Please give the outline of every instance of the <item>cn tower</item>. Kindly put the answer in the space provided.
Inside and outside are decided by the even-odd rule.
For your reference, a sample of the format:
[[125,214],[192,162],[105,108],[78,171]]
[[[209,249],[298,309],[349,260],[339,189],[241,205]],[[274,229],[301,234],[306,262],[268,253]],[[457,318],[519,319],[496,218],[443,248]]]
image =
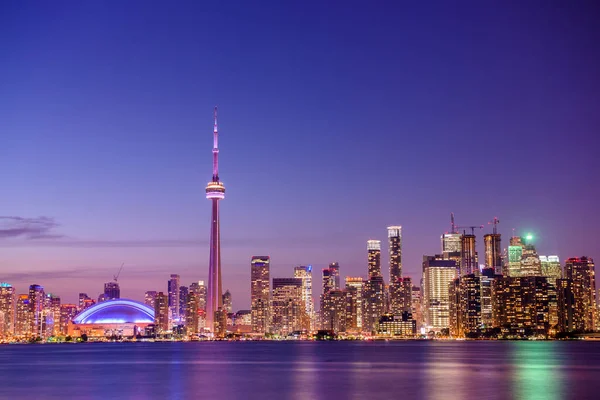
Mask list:
[[225,188],[223,184],[219,179],[218,168],[218,155],[219,151],[218,146],[217,109],[215,106],[214,115],[213,144],[213,171],[212,180],[207,184],[206,191],[206,197],[211,200],[212,204],[209,268],[206,310],[206,326],[211,332],[215,333],[215,313],[222,310],[222,289],[221,266],[220,232],[219,209],[219,201],[224,198]]

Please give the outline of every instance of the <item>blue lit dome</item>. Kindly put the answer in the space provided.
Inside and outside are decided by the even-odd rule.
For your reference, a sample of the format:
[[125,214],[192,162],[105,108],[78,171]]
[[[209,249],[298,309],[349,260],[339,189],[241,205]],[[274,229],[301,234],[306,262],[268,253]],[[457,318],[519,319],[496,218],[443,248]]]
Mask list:
[[146,305],[132,300],[124,299],[114,299],[99,303],[82,311],[73,319],[73,323],[78,324],[100,324],[123,323],[154,323],[154,310]]

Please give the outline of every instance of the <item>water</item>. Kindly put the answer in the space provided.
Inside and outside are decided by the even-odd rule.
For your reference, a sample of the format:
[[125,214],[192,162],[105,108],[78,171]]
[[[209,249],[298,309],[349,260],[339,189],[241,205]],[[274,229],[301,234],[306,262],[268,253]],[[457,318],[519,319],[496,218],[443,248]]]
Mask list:
[[183,343],[95,343],[48,345],[0,345],[0,399],[277,399],[311,400],[316,399],[461,399],[600,399],[600,342],[441,342],[408,341],[404,342],[205,342]]

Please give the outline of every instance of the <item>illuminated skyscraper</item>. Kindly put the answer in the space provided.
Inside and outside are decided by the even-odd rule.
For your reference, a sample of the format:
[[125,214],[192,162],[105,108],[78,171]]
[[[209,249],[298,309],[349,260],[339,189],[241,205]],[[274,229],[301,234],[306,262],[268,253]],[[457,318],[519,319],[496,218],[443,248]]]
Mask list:
[[164,294],[162,291],[156,294],[154,309],[155,313],[155,322],[156,328],[158,333],[164,333],[170,330],[169,317],[169,296]]
[[542,276],[541,263],[539,255],[538,255],[534,245],[531,243],[533,238],[530,234],[526,238],[527,241],[523,248],[520,269],[520,276]]
[[[568,323],[566,331],[592,331],[595,327],[595,319],[597,310],[596,299],[595,266],[592,258],[584,257],[570,258],[565,261],[565,277],[572,293],[572,322]],[[559,305],[559,307],[565,307],[565,304]]]
[[61,304],[60,309],[59,326],[59,330],[62,335],[68,335],[68,325],[77,314],[78,312],[77,305],[73,304]]
[[389,251],[389,262],[390,284],[396,281],[402,277],[402,226],[387,226],[388,233]]
[[15,333],[17,336],[28,337],[33,335],[32,327],[32,310],[28,294],[22,294],[17,297],[16,311],[15,326]]
[[450,332],[453,336],[462,337],[477,333],[481,325],[481,288],[480,277],[474,274],[469,274],[456,279],[450,284]]
[[494,270],[494,273],[499,274],[502,272],[502,260],[501,239],[501,235],[497,233],[484,235],[485,261],[485,268]]
[[13,335],[15,330],[14,321],[15,323],[15,289],[9,284],[1,281],[0,286],[0,314],[1,318],[0,331],[0,338],[4,337],[9,337]]
[[346,329],[348,332],[358,333],[362,332],[364,305],[364,293],[365,283],[362,277],[345,277],[345,290],[348,296]]
[[214,115],[213,144],[213,171],[212,180],[207,184],[206,191],[206,197],[211,200],[212,204],[209,268],[206,312],[206,326],[209,330],[214,333],[215,314],[216,312],[223,321],[219,321],[219,326],[225,326],[225,313],[223,312],[222,295],[221,257],[220,236],[219,200],[224,199],[225,191],[224,184],[219,180],[218,159],[219,150],[218,144],[217,109],[215,106]]
[[232,313],[232,296],[229,290],[226,290],[224,294],[223,295],[223,301],[222,299],[223,305],[223,309],[228,313]]
[[145,294],[144,299],[144,303],[150,307],[154,309],[155,301],[157,293],[156,291],[146,291]]
[[505,272],[507,276],[516,277],[521,276],[521,261],[523,254],[523,248],[524,246],[520,237],[514,236],[510,240],[510,244],[508,248],[508,268]]
[[79,293],[78,299],[78,303],[79,311],[81,311],[89,307],[90,307],[96,303],[95,300],[91,299],[87,294],[88,293]]
[[45,329],[45,333],[46,337],[60,335],[60,316],[61,300],[59,296],[49,293],[45,294],[44,307],[45,322],[46,324]]
[[450,283],[458,277],[458,271],[455,260],[445,260],[432,256],[423,256],[423,299],[425,315],[425,323],[428,329],[439,332],[443,329],[449,328],[449,314],[450,310],[449,293]]
[[118,283],[119,282],[108,282],[104,284],[104,300],[119,299],[120,297],[120,287]]
[[35,335],[33,336],[45,337],[46,316],[44,312],[44,290],[42,286],[34,284],[29,286],[29,303],[31,310],[31,332]]
[[322,294],[326,293],[330,290],[336,290],[340,289],[340,274],[339,265],[337,262],[333,262],[326,268],[322,269]]
[[199,333],[199,316],[200,312],[199,305],[199,295],[195,293],[191,292],[186,295],[185,319],[185,323],[186,331],[187,335],[194,335]]
[[270,310],[270,260],[269,256],[253,256],[251,262],[251,318],[252,330],[254,333],[263,334],[269,332]]
[[286,336],[294,331],[298,331],[309,328],[309,322],[305,312],[305,308],[302,293],[302,278],[273,278],[273,285],[272,312],[272,324],[271,329],[273,332],[282,336]]
[[185,324],[186,318],[187,296],[189,292],[189,291],[188,287],[184,286],[180,286],[179,291],[179,310],[180,324]]
[[541,265],[541,275],[548,278],[549,283],[553,284],[556,288],[557,280],[558,279],[562,278],[562,269],[560,263],[559,257],[554,255],[546,256],[540,255],[539,257]]
[[371,277],[378,276],[382,276],[381,271],[381,241],[377,240],[367,240],[368,262],[368,276]]
[[178,324],[179,320],[180,294],[180,276],[176,274],[171,274],[168,283],[168,303],[171,320],[174,324]]
[[462,276],[475,273],[478,273],[479,269],[478,264],[478,259],[476,249],[476,236],[473,234],[468,234],[464,233],[461,237],[461,254],[460,275]]
[[461,253],[461,233],[446,233],[441,236],[442,249],[442,253]]
[[312,323],[314,319],[314,307],[312,293],[312,266],[310,265],[308,266],[298,266],[294,268],[294,278],[302,278],[303,284],[302,295],[304,300],[306,313],[311,320],[311,328],[313,328]]
[[391,283],[389,287],[390,293],[390,308],[389,313],[397,316],[402,315],[403,312],[408,312],[412,314],[411,308],[412,304],[412,281],[410,277],[405,277],[403,278],[397,278],[395,282]]
[[335,333],[340,332],[346,332],[347,312],[347,299],[346,292],[342,290],[333,289],[323,295],[323,306],[321,310],[322,325],[322,329],[334,331]]
[[200,310],[204,311],[206,310],[206,306],[207,292],[205,283],[203,280],[199,280],[201,281],[194,282],[190,285],[189,289],[189,293],[193,293],[198,295],[199,309]]

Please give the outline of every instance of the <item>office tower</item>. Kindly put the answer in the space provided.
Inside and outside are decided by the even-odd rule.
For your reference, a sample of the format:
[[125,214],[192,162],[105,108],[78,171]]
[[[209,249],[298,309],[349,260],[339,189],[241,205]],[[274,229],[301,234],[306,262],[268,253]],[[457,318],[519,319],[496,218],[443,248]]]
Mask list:
[[223,309],[228,313],[232,313],[232,296],[229,290],[226,290],[222,297]]
[[416,322],[412,317],[411,312],[406,311],[399,315],[386,314],[381,316],[378,322],[378,328],[377,333],[381,336],[390,336],[411,337],[415,335],[417,331]]
[[495,278],[499,277],[499,275],[486,274],[484,270],[484,273],[480,276],[481,289],[480,287],[481,292],[480,296],[481,302],[481,324],[483,329],[489,329],[493,328],[493,315],[492,294],[492,290],[493,282]]
[[449,313],[450,309],[449,296],[449,284],[458,277],[458,270],[455,260],[444,260],[434,256],[423,256],[423,299],[425,318],[425,323],[428,330],[432,330],[438,332],[449,327]]
[[411,303],[411,312],[412,316],[416,323],[417,330],[420,330],[424,323],[423,316],[423,312],[422,291],[420,286],[412,286]]
[[59,330],[62,335],[68,335],[68,328],[69,324],[72,320],[78,313],[78,309],[77,305],[73,304],[60,304]]
[[[222,287],[221,264],[220,229],[219,201],[224,199],[225,191],[224,184],[219,180],[218,161],[218,156],[219,152],[218,143],[217,109],[215,106],[214,115],[213,144],[213,171],[212,180],[207,184],[206,191],[206,197],[211,200],[212,206],[209,267],[206,313],[206,326],[210,331],[214,333],[214,328],[215,312],[222,310]],[[219,317],[223,318],[220,312]]]
[[87,308],[92,306],[93,305],[97,303],[92,299],[85,293],[79,293],[78,300],[78,308],[80,312]]
[[539,255],[538,255],[534,245],[530,243],[528,243],[523,246],[521,262],[520,269],[520,276],[542,276],[541,263]]
[[390,297],[390,305],[389,312],[390,314],[399,316],[404,312],[411,312],[412,300],[412,281],[410,277],[406,277],[402,278],[397,278],[396,281],[389,285]]
[[34,336],[45,337],[45,328],[46,322],[45,320],[46,316],[44,312],[44,291],[43,287],[39,285],[34,284],[29,286],[29,302],[31,310],[31,321],[32,325],[31,330]]
[[464,233],[461,237],[461,255],[460,274],[461,276],[479,272],[478,261],[476,249],[476,236],[473,234],[468,234]]
[[186,331],[187,335],[194,335],[199,333],[199,316],[200,310],[199,305],[199,295],[193,292],[191,292],[186,295],[185,317],[185,321]]
[[402,226],[387,226],[388,233],[389,253],[389,262],[390,284],[396,281],[402,277]]
[[113,282],[108,282],[104,284],[104,300],[119,299],[120,297],[120,287],[117,281]]
[[2,318],[2,322],[0,325],[0,338],[11,337],[15,331],[15,289],[9,284],[1,281],[0,286],[0,315]]
[[[595,315],[597,311],[596,296],[595,271],[595,266],[592,258],[584,257],[570,258],[565,261],[565,277],[569,282],[563,285],[572,292],[572,316],[564,331],[590,331],[595,329]],[[565,307],[565,302],[558,307]]]
[[345,291],[341,290],[333,289],[323,295],[323,306],[321,310],[322,325],[322,329],[332,331],[336,333],[346,331],[347,313],[347,296]]
[[368,277],[378,276],[382,276],[381,271],[381,241],[377,240],[367,240],[368,262]]
[[199,280],[201,281],[194,282],[190,285],[189,290],[190,293],[194,293],[198,295],[199,307],[200,310],[206,310],[207,290],[205,283],[203,280]]
[[449,290],[450,304],[450,332],[453,336],[462,337],[476,334],[481,324],[481,286],[480,277],[474,274],[469,274],[456,279],[450,284]]
[[365,282],[364,295],[364,300],[365,306],[363,316],[363,332],[368,333],[374,333],[379,319],[385,312],[385,306],[384,299],[385,295],[384,290],[384,282],[382,276],[372,276]]
[[15,334],[18,336],[27,337],[32,336],[32,310],[30,300],[28,294],[22,294],[17,297],[16,311],[15,324]]
[[517,277],[521,276],[521,261],[523,254],[523,248],[524,246],[521,237],[513,236],[510,240],[510,244],[508,248],[508,268],[506,272],[506,276]]
[[331,290],[335,290],[339,289],[337,282],[339,279],[339,265],[336,263],[332,263],[329,267],[322,269],[322,294],[324,294]]
[[154,309],[155,313],[155,321],[156,329],[158,333],[164,333],[170,330],[169,317],[170,312],[169,309],[169,296],[164,294],[162,291],[156,294]]
[[253,256],[251,260],[251,309],[252,333],[263,334],[269,332],[270,310],[270,256]]
[[180,323],[186,324],[185,323],[186,310],[187,300],[187,296],[189,292],[188,287],[184,286],[180,286],[179,289],[179,309]]
[[168,302],[169,308],[170,320],[176,324],[179,322],[179,316],[180,280],[180,276],[176,274],[171,274],[168,283]]
[[444,233],[441,237],[442,253],[461,253],[461,234],[456,232],[452,233]]
[[500,328],[503,335],[522,337],[536,335],[548,335],[550,326],[549,321],[550,314],[548,290],[548,280],[544,277],[529,276],[527,277],[499,277],[494,280],[492,286],[493,324],[495,328]]
[[272,312],[272,332],[282,336],[286,336],[293,332],[308,329],[306,322],[308,322],[305,310],[304,302],[302,296],[302,278],[273,278],[273,285]]
[[144,304],[154,309],[155,301],[157,293],[156,291],[146,291],[145,293],[144,300]]
[[362,332],[363,318],[364,304],[363,300],[365,283],[362,277],[345,277],[345,290],[347,294],[346,328],[347,332],[358,333]]
[[[502,271],[502,260],[501,239],[501,235],[497,233],[484,235],[485,261],[485,268],[493,270],[495,274],[500,274]],[[496,229],[494,225],[494,230]]]
[[61,300],[59,296],[50,293],[46,293],[44,301],[44,311],[46,324],[45,331],[45,336],[55,336],[60,334],[60,314]]
[[552,284],[556,287],[557,283],[556,280],[562,278],[562,271],[559,259],[559,257],[555,255],[547,256],[540,255],[539,257],[541,265],[541,276],[548,277],[548,282]]
[[314,306],[312,294],[312,266],[311,265],[307,266],[298,266],[294,268],[294,278],[301,278],[303,282],[302,296],[305,304],[305,310],[307,315],[311,320],[311,329],[315,327],[313,325],[314,317]]

